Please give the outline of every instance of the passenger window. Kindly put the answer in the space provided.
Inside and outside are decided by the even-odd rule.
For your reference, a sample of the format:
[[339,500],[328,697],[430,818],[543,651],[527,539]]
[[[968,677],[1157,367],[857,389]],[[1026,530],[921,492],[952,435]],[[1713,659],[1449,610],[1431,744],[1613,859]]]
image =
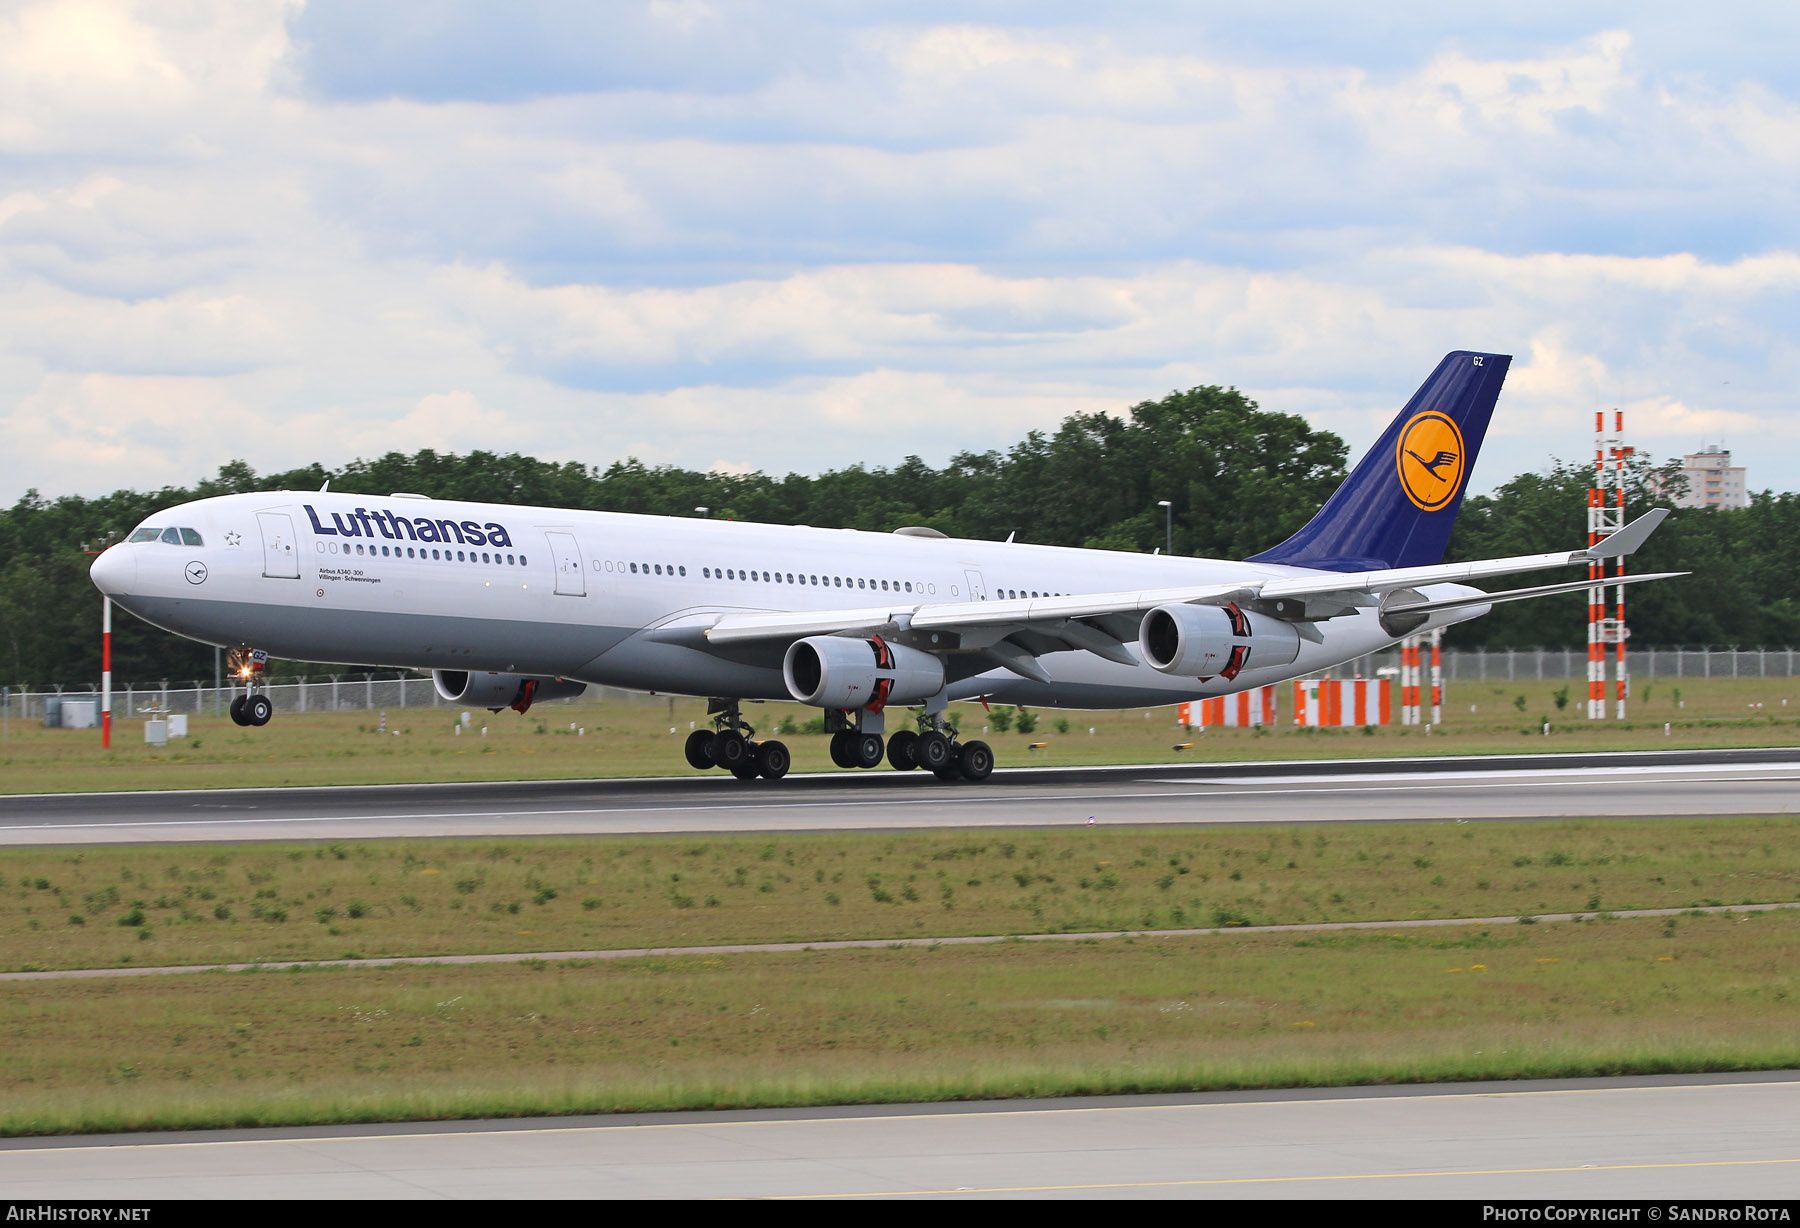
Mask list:
[[679,574],[682,578],[686,576],[686,572],[685,565],[681,565],[679,568]]
[[637,570],[637,564],[634,562],[630,564],[630,570],[632,574],[636,574]]

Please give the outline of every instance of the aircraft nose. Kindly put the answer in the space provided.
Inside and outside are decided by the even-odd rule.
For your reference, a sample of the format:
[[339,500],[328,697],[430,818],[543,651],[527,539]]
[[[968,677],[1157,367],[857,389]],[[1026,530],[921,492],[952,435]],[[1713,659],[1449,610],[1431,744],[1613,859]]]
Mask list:
[[99,555],[91,566],[90,575],[97,588],[109,597],[132,591],[137,581],[137,553],[121,545],[115,545]]

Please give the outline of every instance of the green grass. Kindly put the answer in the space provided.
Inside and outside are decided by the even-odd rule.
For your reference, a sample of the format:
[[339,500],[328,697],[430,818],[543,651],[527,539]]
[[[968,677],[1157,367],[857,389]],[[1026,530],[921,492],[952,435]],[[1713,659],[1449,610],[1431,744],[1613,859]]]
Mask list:
[[[703,702],[677,699],[543,705],[527,715],[474,711],[470,733],[453,733],[459,708],[388,709],[385,733],[378,713],[281,713],[264,729],[242,729],[219,717],[191,717],[187,741],[157,749],[144,746],[141,720],[118,720],[113,749],[101,750],[98,731],[45,730],[38,724],[13,719],[0,746],[0,793],[676,775],[689,774],[680,746],[693,724],[706,724]],[[1421,728],[1306,730],[1283,724],[1266,730],[1212,729],[1195,738],[1176,725],[1174,707],[1105,712],[1043,710],[1035,733],[999,732],[979,705],[952,705],[965,735],[990,740],[1002,766],[1472,754],[1790,745],[1800,740],[1800,679],[1750,679],[1639,679],[1630,723],[1583,721],[1580,682],[1462,683],[1449,689],[1444,723],[1427,736]],[[833,772],[824,736],[776,732],[784,718],[801,725],[816,713],[792,704],[747,705],[746,714],[763,737],[779,736],[791,747],[795,772]],[[1555,693],[1566,686],[1573,697],[1565,710],[1555,708]],[[1281,713],[1291,720],[1289,692],[1282,688]],[[1172,747],[1195,741],[1191,752]]]
[[830,940],[1530,914],[1789,901],[1800,899],[1800,867],[1792,856],[1800,818],[1756,818],[1405,824],[1301,829],[1260,827],[811,834],[781,836],[422,839],[318,843],[0,850],[0,969],[9,970]]
[[614,962],[224,974],[13,984],[0,1001],[9,1060],[0,1069],[0,1133],[13,1134],[616,1111],[1769,1068],[1800,1065],[1800,914],[1610,920],[1426,933],[1270,934],[627,960]]

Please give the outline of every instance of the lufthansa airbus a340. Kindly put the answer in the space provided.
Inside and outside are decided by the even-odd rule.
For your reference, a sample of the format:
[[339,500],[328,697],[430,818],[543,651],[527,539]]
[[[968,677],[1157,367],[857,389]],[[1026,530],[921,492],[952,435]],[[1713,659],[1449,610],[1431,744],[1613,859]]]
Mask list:
[[[231,711],[239,724],[265,725],[273,708],[250,663],[272,655],[308,661],[381,663],[429,672],[445,700],[497,709],[578,694],[589,684],[709,697],[714,726],[691,735],[686,757],[696,768],[723,767],[743,779],[784,776],[791,758],[780,741],[758,740],[739,708],[744,700],[789,700],[823,709],[841,767],[928,768],[944,779],[984,780],[995,760],[984,742],[960,740],[942,716],[948,701],[981,697],[1008,703],[1088,709],[1147,706],[1228,694],[1332,668],[1418,632],[1477,617],[1494,603],[1591,587],[1587,579],[1487,594],[1469,584],[1492,577],[1578,565],[1634,552],[1667,513],[1656,509],[1586,549],[1454,564],[1441,560],[1510,358],[1462,351],[1446,356],[1326,505],[1292,538],[1243,562],[952,539],[919,527],[890,534],[323,492],[240,494],[187,503],[152,517],[93,563],[93,582],[122,607],[170,632],[231,649],[247,684]],[[893,709],[914,711],[890,732]]]

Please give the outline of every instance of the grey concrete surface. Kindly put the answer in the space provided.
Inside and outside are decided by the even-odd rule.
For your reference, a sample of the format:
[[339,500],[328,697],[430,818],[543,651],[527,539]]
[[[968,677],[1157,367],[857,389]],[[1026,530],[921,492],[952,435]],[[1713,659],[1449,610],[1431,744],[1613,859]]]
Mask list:
[[1070,1198],[1735,1200],[1800,1198],[1800,1081],[1786,1072],[1770,1075],[1630,1079],[921,1106],[212,1133],[167,1137],[118,1137],[0,1142],[0,1189],[10,1199],[345,1198]]

